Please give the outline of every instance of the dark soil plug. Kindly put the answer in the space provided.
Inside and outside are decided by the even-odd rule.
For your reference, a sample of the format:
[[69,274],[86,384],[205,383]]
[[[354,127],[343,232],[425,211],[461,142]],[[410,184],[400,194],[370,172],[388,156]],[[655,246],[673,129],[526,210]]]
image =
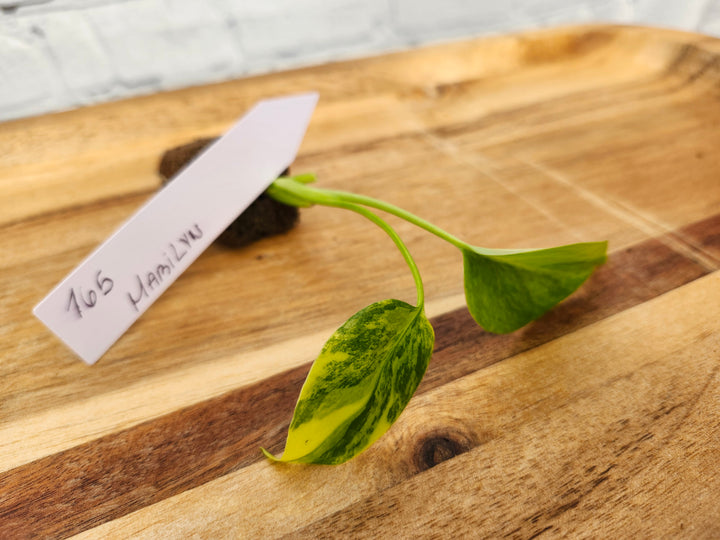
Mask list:
[[[299,218],[298,208],[280,203],[269,197],[266,193],[262,193],[216,240],[226,246],[235,248],[244,246],[263,238],[287,232],[296,224]],[[173,148],[165,152],[159,164],[158,171],[165,184],[181,169],[211,143],[215,141],[215,137],[196,140],[190,143]],[[286,169],[281,175],[288,175],[290,169]]]

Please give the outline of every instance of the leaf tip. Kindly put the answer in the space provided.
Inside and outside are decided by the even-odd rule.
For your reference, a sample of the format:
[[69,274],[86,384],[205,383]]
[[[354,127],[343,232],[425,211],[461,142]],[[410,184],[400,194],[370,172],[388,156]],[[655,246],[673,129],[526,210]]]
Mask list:
[[264,448],[261,447],[260,449],[264,456],[270,460],[272,462],[280,462],[283,460],[280,458],[278,458],[274,456],[274,455]]

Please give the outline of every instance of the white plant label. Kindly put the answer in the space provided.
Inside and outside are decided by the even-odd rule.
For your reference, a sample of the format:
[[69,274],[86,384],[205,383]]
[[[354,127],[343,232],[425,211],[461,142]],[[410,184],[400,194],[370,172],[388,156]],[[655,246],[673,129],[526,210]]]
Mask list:
[[134,322],[221,233],[242,212],[294,161],[318,99],[316,92],[260,101],[223,136],[187,166],[76,268],[34,308],[33,312],[43,323],[88,364],[94,364]]

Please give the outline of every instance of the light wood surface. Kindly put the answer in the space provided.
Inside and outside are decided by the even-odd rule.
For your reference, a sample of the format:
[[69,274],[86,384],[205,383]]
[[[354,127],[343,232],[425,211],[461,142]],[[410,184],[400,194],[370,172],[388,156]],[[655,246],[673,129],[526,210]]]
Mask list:
[[[591,25],[470,41],[155,95],[0,125],[0,538],[51,537],[124,538],[315,537],[640,537],[717,538],[720,534],[720,159],[720,42],[706,37],[651,29]],[[259,454],[262,445],[279,454],[302,380],[326,338],[356,310],[382,298],[414,299],[414,285],[401,257],[379,230],[348,212],[322,208],[305,209],[295,230],[236,251],[211,246],[94,367],[87,367],[32,317],[31,307],[160,187],[156,166],[164,150],[200,137],[220,134],[258,98],[317,89],[322,97],[293,171],[315,171],[321,185],[380,197],[425,217],[468,241],[489,247],[542,247],[578,241],[610,240],[610,259],[580,291],[542,319],[509,336],[491,336],[475,326],[464,308],[460,254],[410,225],[391,220],[419,262],[437,342],[428,374],[399,422],[367,452],[338,467],[271,465]]]

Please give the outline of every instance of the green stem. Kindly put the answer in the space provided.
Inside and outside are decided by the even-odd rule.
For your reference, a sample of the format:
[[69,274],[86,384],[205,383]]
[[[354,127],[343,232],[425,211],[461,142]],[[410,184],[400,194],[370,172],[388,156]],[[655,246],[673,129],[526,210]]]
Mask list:
[[472,249],[473,247],[431,223],[395,205],[370,197],[342,191],[317,188],[302,184],[290,178],[279,178],[268,189],[269,194],[281,202],[298,205],[297,199],[306,203],[330,206],[336,206],[340,203],[348,203],[366,206],[380,210],[396,216],[409,222],[447,241],[460,249]]
[[377,215],[363,207],[352,203],[339,202],[331,205],[335,207],[348,209],[357,213],[365,217],[380,227],[393,241],[405,260],[412,274],[415,283],[417,294],[417,306],[422,308],[424,305],[424,289],[421,277],[416,263],[405,244],[393,228],[386,222]]
[[380,227],[393,241],[401,253],[410,269],[415,283],[417,294],[417,306],[422,308],[424,304],[424,289],[419,270],[407,247],[397,233],[390,225],[377,215],[363,207],[352,203],[338,200],[336,201],[327,201],[322,205],[346,209],[357,213],[365,217]]
[[427,231],[448,242],[461,250],[469,250],[482,255],[495,256],[530,251],[525,249],[495,249],[472,245],[464,241],[431,223],[393,204],[370,197],[342,191],[317,188],[305,185],[315,180],[313,175],[308,174],[297,177],[280,177],[267,190],[269,195],[280,202],[295,206],[305,207],[317,204],[328,206],[337,206],[342,202],[370,207],[389,213],[407,221]]

